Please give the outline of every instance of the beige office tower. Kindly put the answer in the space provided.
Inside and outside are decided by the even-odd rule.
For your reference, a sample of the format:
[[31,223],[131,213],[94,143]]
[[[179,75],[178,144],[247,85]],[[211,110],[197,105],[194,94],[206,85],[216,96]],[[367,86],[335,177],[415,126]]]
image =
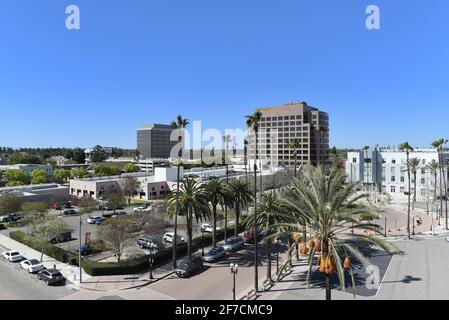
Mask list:
[[[261,111],[262,117],[259,128],[258,155],[258,166],[286,166],[290,167],[294,165],[294,150],[288,146],[291,140],[298,139],[299,145],[297,152],[297,165],[310,164],[314,165],[321,164],[328,159],[329,143],[329,121],[328,114],[308,105],[304,102],[290,103],[280,107],[257,108],[256,111]],[[254,154],[255,136],[253,130],[249,130],[249,160],[252,165],[254,162]]]

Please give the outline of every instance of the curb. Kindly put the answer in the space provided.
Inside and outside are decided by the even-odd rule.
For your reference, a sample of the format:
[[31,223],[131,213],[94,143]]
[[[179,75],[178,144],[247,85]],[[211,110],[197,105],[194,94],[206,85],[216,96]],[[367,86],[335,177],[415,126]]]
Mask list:
[[164,276],[157,279],[149,280],[146,283],[130,287],[122,289],[120,289],[120,291],[124,291],[129,290],[142,288],[147,286],[158,282],[176,273],[173,271],[165,275]]

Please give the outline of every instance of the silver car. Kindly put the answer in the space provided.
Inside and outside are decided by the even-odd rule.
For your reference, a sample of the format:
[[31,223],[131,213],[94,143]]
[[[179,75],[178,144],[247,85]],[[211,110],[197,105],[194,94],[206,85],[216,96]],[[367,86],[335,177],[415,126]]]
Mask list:
[[234,252],[239,250],[240,249],[244,248],[244,239],[240,237],[233,237],[227,241],[223,247],[224,248],[226,252]]
[[204,260],[206,262],[212,263],[226,256],[226,250],[222,247],[217,247],[213,249],[212,249],[205,255]]

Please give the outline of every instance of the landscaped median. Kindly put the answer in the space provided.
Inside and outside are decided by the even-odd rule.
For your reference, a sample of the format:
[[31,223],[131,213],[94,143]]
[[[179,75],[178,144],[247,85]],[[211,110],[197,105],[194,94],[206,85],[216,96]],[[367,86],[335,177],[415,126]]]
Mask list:
[[[142,257],[118,262],[99,262],[93,261],[84,257],[82,264],[84,271],[91,276],[104,276],[119,275],[136,274],[149,268],[149,258],[143,255]],[[75,266],[79,266],[79,256],[47,242],[44,247],[44,254],[64,263],[68,263]],[[34,237],[28,235],[22,231],[10,232],[10,238],[28,246],[40,252],[42,251],[42,242]],[[161,265],[172,259],[173,252],[173,248],[165,248],[155,255],[154,260],[154,266]],[[201,237],[193,239],[192,244],[192,250],[195,251],[212,244],[212,234],[208,234]],[[187,253],[187,244],[182,244],[177,247],[177,256],[181,257]],[[224,240],[224,230],[217,230],[217,241]],[[234,226],[228,229],[228,235],[234,234]],[[243,231],[243,227],[240,226],[239,233]]]

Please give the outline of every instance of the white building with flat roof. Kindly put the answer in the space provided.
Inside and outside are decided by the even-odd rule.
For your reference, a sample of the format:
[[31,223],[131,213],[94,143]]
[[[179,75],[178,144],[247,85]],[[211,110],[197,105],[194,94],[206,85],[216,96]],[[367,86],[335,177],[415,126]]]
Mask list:
[[[405,195],[408,191],[407,156],[405,151],[394,149],[383,149],[372,148],[353,152],[349,152],[347,157],[346,170],[349,181],[362,184],[365,190],[381,191],[392,194],[400,194]],[[435,179],[427,165],[433,161],[439,162],[439,157],[436,149],[417,149],[410,153],[409,158],[416,158],[422,160],[416,174],[416,191],[418,200],[422,200],[427,196],[434,193],[435,187]],[[449,163],[449,153],[443,153],[444,175],[447,180],[448,178],[447,168]],[[411,192],[414,193],[414,185],[413,174],[411,174]],[[437,193],[439,193],[439,180],[437,177]]]

